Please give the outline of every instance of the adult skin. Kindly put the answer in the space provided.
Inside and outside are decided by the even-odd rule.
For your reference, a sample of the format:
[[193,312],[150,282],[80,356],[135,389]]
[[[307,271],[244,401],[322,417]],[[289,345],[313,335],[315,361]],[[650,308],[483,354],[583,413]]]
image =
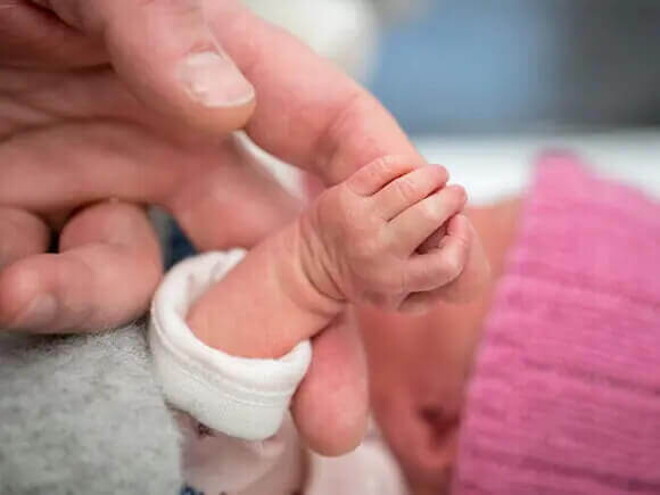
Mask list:
[[[299,206],[240,151],[230,133],[242,127],[258,145],[282,159],[321,177],[327,185],[339,182],[360,166],[385,155],[404,155],[420,165],[425,164],[391,116],[370,94],[286,33],[266,23],[233,0],[49,0],[29,1],[1,0],[0,9],[0,268],[0,328],[38,332],[79,332],[113,327],[143,313],[162,272],[157,240],[140,205],[157,204],[172,212],[199,250],[251,245],[290,218]],[[362,434],[367,405],[364,364],[353,334],[338,323],[315,341],[315,361],[292,406],[300,431],[312,448],[327,453],[340,453],[354,446]],[[454,283],[460,293],[482,278],[483,264],[477,263]],[[46,253],[52,229],[59,232],[58,253]],[[343,421],[334,428],[317,427],[343,410]],[[344,372],[335,376],[328,370],[339,368]]]

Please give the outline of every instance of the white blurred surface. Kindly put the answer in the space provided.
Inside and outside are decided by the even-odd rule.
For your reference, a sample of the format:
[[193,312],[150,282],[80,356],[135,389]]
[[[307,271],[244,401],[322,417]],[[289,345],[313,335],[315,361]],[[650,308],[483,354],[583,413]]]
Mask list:
[[420,151],[431,163],[442,164],[448,168],[453,182],[460,183],[466,187],[473,203],[482,204],[520,193],[529,182],[533,160],[542,150],[555,149],[567,150],[578,154],[598,172],[638,187],[660,199],[660,128],[635,131],[617,131],[587,134],[569,134],[562,136],[542,136],[538,135],[471,138],[451,137],[425,137],[414,140]]
[[263,18],[285,29],[303,41],[319,54],[331,60],[355,78],[365,80],[372,71],[379,33],[379,25],[377,15],[372,2],[368,0],[243,0],[244,4]]
[[[569,134],[562,136],[542,136],[538,135],[487,137],[427,137],[415,139],[414,143],[431,164],[442,164],[449,170],[452,182],[459,183],[467,188],[471,204],[486,204],[521,193],[530,181],[535,157],[545,150],[566,150],[577,154],[597,172],[642,189],[648,194],[660,199],[660,128],[634,131],[618,131],[584,134]],[[245,143],[273,173],[280,183],[296,196],[302,197],[298,170],[277,160],[254,146],[246,137],[241,136]]]

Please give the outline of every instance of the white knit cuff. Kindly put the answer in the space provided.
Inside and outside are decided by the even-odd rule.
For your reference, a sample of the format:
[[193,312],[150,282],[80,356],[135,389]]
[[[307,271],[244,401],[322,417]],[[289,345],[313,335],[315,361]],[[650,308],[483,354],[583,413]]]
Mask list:
[[[174,267],[166,276],[156,293],[152,304],[149,328],[149,340],[155,366],[155,372],[168,402],[211,428],[232,436],[249,440],[261,440],[275,434],[282,422],[293,394],[306,372],[311,359],[311,344],[305,340],[280,359],[255,359],[232,356],[208,346],[196,338],[186,323],[186,316],[193,302],[241,261],[245,253],[241,250],[203,254],[187,260]],[[249,311],[249,294],[246,294],[246,311]]]

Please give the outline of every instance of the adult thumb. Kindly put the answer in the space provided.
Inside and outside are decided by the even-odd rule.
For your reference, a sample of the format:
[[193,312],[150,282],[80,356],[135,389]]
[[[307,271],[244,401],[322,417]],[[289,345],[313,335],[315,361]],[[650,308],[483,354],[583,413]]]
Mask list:
[[57,14],[67,22],[74,24],[91,36],[99,38],[107,50],[112,66],[138,99],[153,109],[179,119],[192,126],[216,133],[238,129],[246,123],[254,109],[255,93],[253,86],[242,74],[208,29],[201,0],[154,0],[144,1],[114,0],[71,0],[57,2]]
[[362,440],[367,428],[369,404],[366,360],[356,328],[356,321],[352,314],[348,314],[337,320],[312,340],[313,356],[311,365],[292,402],[291,409],[299,434],[308,447],[322,455],[335,456],[344,454],[356,448]]

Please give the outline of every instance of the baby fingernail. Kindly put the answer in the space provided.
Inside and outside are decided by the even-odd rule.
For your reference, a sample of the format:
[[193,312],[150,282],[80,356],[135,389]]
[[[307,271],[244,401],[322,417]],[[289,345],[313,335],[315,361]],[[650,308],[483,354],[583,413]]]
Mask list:
[[20,313],[13,323],[14,327],[22,329],[38,329],[43,326],[50,325],[56,317],[58,305],[57,301],[54,296],[49,294],[41,295],[35,297],[25,310]]
[[188,94],[196,101],[207,107],[231,107],[244,105],[254,99],[255,93],[253,87],[236,66],[227,56],[218,52],[207,51],[190,55],[180,64],[178,76]]

